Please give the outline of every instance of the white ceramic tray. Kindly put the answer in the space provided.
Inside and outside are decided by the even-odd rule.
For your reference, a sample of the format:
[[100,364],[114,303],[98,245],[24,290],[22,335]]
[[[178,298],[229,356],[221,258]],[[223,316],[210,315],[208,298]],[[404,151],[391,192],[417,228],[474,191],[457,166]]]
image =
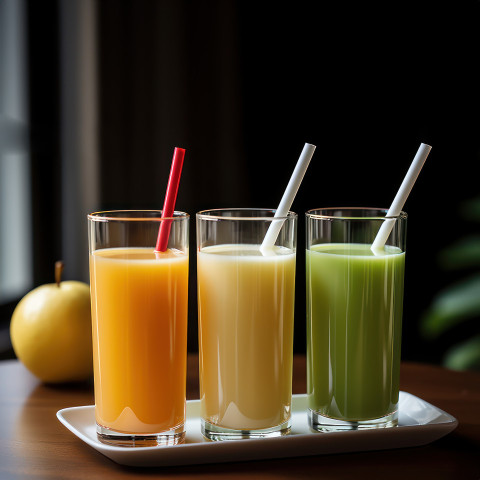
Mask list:
[[119,464],[134,466],[166,466],[213,463],[314,455],[389,449],[424,445],[442,437],[456,428],[458,422],[455,418],[423,400],[406,392],[400,392],[399,411],[399,426],[394,428],[328,433],[311,432],[307,422],[307,395],[294,395],[292,403],[292,425],[291,434],[282,437],[216,442],[205,440],[200,431],[200,400],[187,401],[186,443],[182,445],[134,448],[105,445],[97,440],[94,412],[94,405],[62,409],[56,413],[59,421],[78,437],[92,447]]

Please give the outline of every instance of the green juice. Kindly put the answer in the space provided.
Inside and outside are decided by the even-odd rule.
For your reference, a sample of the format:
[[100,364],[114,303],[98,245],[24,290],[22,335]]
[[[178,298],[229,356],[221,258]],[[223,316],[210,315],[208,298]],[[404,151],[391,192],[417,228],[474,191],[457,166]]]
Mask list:
[[405,255],[399,248],[386,246],[384,255],[376,256],[370,251],[370,245],[360,244],[319,244],[311,247],[306,253],[307,289],[307,389],[309,408],[320,415],[346,421],[363,421],[380,418],[396,411],[399,397],[399,377]]

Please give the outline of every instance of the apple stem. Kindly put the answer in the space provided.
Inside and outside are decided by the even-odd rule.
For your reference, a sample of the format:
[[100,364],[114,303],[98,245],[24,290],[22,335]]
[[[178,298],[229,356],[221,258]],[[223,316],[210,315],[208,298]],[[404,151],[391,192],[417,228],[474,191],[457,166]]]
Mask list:
[[61,278],[64,267],[64,265],[63,261],[56,261],[55,266],[55,281],[57,285],[57,287],[60,287]]

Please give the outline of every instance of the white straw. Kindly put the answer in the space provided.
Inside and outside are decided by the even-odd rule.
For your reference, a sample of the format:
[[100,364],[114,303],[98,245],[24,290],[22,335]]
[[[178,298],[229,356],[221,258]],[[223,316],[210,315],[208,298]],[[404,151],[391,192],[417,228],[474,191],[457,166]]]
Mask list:
[[[411,165],[394,199],[392,204],[387,213],[386,217],[396,217],[399,215],[423,166],[425,161],[429,154],[432,147],[422,143],[419,148]],[[371,250],[375,253],[380,253],[384,248],[386,242],[393,228],[395,222],[395,218],[391,218],[384,221],[381,226],[371,247]]]
[[[315,150],[316,146],[306,143],[303,149],[280,203],[277,209],[274,217],[285,217],[287,216],[305,173]],[[272,248],[283,225],[283,221],[277,221],[273,220],[270,225],[260,248],[263,255],[268,255],[272,253]]]

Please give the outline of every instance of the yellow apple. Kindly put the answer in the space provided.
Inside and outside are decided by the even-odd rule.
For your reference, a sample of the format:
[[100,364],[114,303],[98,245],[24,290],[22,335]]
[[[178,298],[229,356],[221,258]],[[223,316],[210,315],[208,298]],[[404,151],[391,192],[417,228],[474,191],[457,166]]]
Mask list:
[[63,264],[56,262],[56,283],[43,285],[29,292],[17,305],[11,318],[10,333],[13,347],[17,357],[33,374],[46,383],[54,383],[80,381],[89,378],[93,373],[91,323],[90,290],[86,283],[75,281],[60,281]]

